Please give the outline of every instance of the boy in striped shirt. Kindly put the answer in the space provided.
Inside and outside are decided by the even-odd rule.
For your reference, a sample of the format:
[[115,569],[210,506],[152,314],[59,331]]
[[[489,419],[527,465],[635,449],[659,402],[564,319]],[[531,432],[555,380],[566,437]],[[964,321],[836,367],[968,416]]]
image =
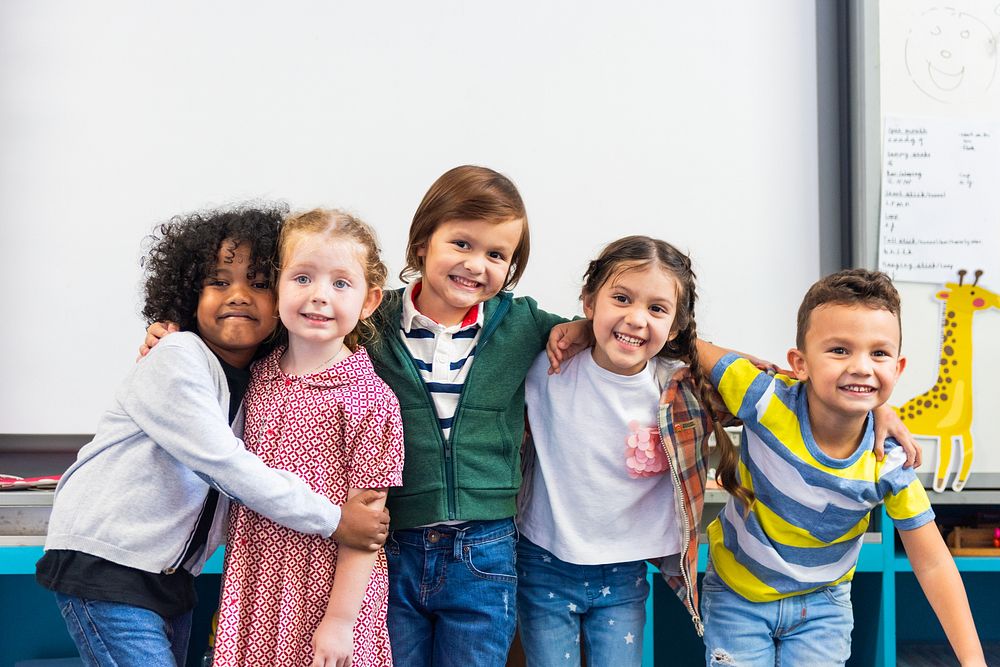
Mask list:
[[729,410],[744,422],[738,472],[741,484],[755,494],[748,509],[731,497],[719,517],[709,526],[710,562],[702,585],[707,665],[843,665],[850,654],[850,634],[853,626],[850,587],[871,510],[883,501],[897,527],[913,569],[962,665],[986,665],[960,575],[936,527],[928,497],[912,469],[902,467],[906,456],[899,444],[887,439],[882,462],[873,456],[873,410],[887,401],[906,362],[900,354],[899,296],[888,277],[881,273],[852,268],[827,277],[812,285],[799,308],[796,347],[787,354],[793,377],[763,373],[746,360],[709,344],[699,344],[699,354]]

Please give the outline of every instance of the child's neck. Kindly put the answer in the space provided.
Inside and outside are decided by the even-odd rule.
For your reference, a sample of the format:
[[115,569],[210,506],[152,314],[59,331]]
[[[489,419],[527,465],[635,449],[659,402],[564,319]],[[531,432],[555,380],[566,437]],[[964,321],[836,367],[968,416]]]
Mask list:
[[320,345],[312,345],[298,338],[290,336],[288,347],[279,362],[281,370],[288,375],[304,375],[319,372],[344,359],[350,355],[350,350],[345,346],[343,337]]
[[814,396],[811,396],[807,388],[806,394],[809,418],[809,423],[813,437],[819,448],[828,456],[835,459],[847,459],[856,451],[864,436],[867,418],[867,413],[859,415],[846,415],[830,410]]

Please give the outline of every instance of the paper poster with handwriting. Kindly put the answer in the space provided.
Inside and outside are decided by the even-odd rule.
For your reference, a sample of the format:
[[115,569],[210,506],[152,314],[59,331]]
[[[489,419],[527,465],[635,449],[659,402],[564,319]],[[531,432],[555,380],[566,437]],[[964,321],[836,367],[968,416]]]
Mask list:
[[943,118],[918,118],[886,117],[884,126],[879,251],[879,268],[896,280],[918,282],[943,283],[954,279],[957,269],[983,269],[990,275],[1000,275],[1000,122]]

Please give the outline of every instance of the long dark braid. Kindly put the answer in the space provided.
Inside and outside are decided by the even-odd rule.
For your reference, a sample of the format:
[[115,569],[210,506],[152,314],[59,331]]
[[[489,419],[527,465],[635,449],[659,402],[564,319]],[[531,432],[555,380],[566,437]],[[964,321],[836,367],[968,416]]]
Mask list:
[[701,366],[696,346],[697,336],[695,315],[696,291],[696,277],[689,257],[667,242],[646,236],[628,236],[613,242],[604,248],[599,257],[590,263],[584,277],[583,296],[595,295],[608,280],[621,272],[654,264],[659,266],[677,280],[679,288],[677,310],[672,327],[675,336],[664,345],[657,355],[665,358],[682,360],[689,365],[693,381],[703,408],[711,421],[720,455],[716,478],[723,488],[749,508],[754,498],[752,491],[740,485],[737,473],[740,455],[722,425],[715,409],[715,392],[708,378],[708,371]]
[[[719,453],[719,462],[716,469],[716,480],[728,493],[742,503],[745,510],[749,510],[754,498],[753,491],[741,485],[738,477],[739,453],[717,416],[714,406],[716,394],[713,386],[710,382],[708,376],[709,371],[701,365],[696,346],[696,327],[693,315],[693,291],[692,293],[692,313],[689,329],[684,335],[688,346],[685,356],[689,364],[701,403],[711,419]],[[681,339],[679,334],[675,341]]]

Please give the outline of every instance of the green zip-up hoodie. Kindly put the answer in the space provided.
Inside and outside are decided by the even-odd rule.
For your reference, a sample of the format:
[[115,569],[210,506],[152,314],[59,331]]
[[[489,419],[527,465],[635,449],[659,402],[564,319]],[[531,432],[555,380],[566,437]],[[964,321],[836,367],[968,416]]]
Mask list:
[[484,303],[484,322],[474,358],[461,393],[448,442],[444,439],[431,398],[413,360],[400,337],[403,290],[395,290],[387,293],[373,320],[378,332],[377,342],[365,344],[377,372],[396,394],[400,405],[404,429],[405,455],[403,486],[390,489],[388,500],[392,529],[403,529],[448,520],[493,520],[515,516],[516,496],[521,482],[520,451],[524,430],[524,379],[536,355],[543,350],[552,326],[567,320],[540,310],[533,299],[502,292]]

